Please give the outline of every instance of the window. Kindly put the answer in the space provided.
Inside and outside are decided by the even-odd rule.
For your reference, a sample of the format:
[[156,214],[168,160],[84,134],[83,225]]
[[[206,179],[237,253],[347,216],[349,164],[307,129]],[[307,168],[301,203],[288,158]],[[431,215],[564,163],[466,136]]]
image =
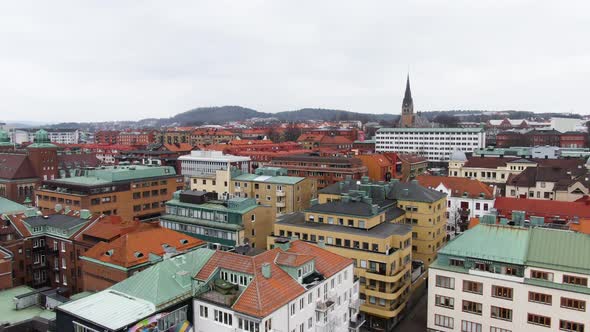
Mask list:
[[529,324],[539,325],[549,327],[551,326],[551,318],[549,317],[533,314],[528,313],[530,314],[527,315],[527,320]]
[[454,319],[451,317],[435,314],[435,325],[451,329],[454,328]]
[[66,250],[65,242],[61,242],[61,252],[65,252]]
[[562,320],[560,320],[560,330],[567,331],[580,332],[584,332],[584,324],[580,323]]
[[438,275],[436,277],[436,286],[438,287],[445,288],[454,289],[454,278]]
[[214,317],[215,321],[226,325],[232,326],[232,321],[233,317],[232,314],[225,312],[214,309]]
[[587,286],[588,286],[588,280],[587,278],[574,276],[568,275],[563,275],[563,283],[576,285]]
[[450,259],[450,265],[453,266],[464,267],[464,260],[452,259]]
[[483,285],[482,283],[465,280],[463,282],[463,291],[472,293],[481,294],[483,293]]
[[207,318],[208,318],[208,307],[201,305],[200,306],[200,317]]
[[582,311],[586,311],[586,301],[562,297],[561,298],[560,304],[562,308],[564,308]]
[[494,297],[512,300],[513,296],[513,289],[508,287],[498,286],[493,285],[492,288],[492,296]]
[[74,321],[73,324],[74,328],[74,332],[99,332],[98,330],[94,329],[91,328]]
[[536,270],[531,270],[531,278],[534,279],[541,279],[551,281],[553,281],[553,273]]
[[292,303],[290,308],[290,310],[291,308],[290,313],[292,317],[295,313],[295,303]]
[[551,305],[552,301],[552,296],[548,294],[544,294],[535,292],[529,292],[529,302],[534,302],[544,304]]
[[464,332],[482,332],[482,329],[481,324],[473,322],[463,320],[462,322],[461,331]]
[[497,319],[512,321],[512,310],[510,309],[495,306],[491,306],[491,317]]
[[238,322],[238,328],[241,330],[251,332],[259,332],[259,323],[245,319],[239,317]]
[[511,330],[503,329],[504,328],[492,327],[494,326],[490,327],[490,332],[512,332]]
[[480,315],[482,314],[482,304],[480,303],[464,300],[463,299],[462,307],[462,311],[465,312]]
[[313,326],[313,319],[310,317],[308,320],[308,329],[311,329]]
[[454,307],[454,298],[440,295],[436,295],[435,298],[435,305],[438,306],[453,309]]

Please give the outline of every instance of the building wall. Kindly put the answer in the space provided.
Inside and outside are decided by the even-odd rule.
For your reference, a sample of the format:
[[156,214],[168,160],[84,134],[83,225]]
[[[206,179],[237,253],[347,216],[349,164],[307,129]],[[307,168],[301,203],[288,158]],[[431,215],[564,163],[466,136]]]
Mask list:
[[[13,265],[13,260],[10,258],[0,258],[0,290],[8,289],[13,287],[12,273]],[[2,254],[0,251],[0,255]]]
[[206,175],[193,175],[189,177],[190,187],[191,190],[196,190],[217,193],[220,199],[226,197],[231,193],[230,184],[230,172],[226,170],[216,170],[214,176]]
[[131,275],[131,274],[126,271],[112,267],[107,266],[86,260],[81,261],[84,291],[94,291],[92,292],[103,290],[110,287],[119,282],[124,280]]
[[537,163],[507,163],[507,166],[495,168],[467,167],[464,166],[464,162],[457,162],[453,161],[449,163],[449,176],[454,177],[461,177],[480,180],[479,181],[487,183],[494,183],[505,184],[507,181],[509,176],[520,174],[525,169],[529,167],[536,167]]
[[[561,297],[583,300],[589,303],[590,297],[588,293],[566,291],[557,287],[542,287],[525,284],[523,278],[494,274],[485,272],[475,271],[468,274],[436,269],[430,269],[428,300],[428,328],[437,331],[461,331],[462,320],[478,323],[482,325],[481,331],[490,331],[490,327],[500,327],[514,332],[521,331],[559,331],[559,319],[582,323],[589,327],[590,321],[588,315],[580,311],[564,308],[560,306]],[[508,321],[491,318],[491,305],[512,310],[512,321]],[[528,313],[551,317],[551,327],[549,328],[527,323],[527,317]],[[491,296],[492,285],[513,288],[513,299],[511,300]],[[471,301],[482,304],[482,315],[462,312],[462,300]],[[552,295],[552,304],[548,305],[529,301],[529,291]],[[481,295],[463,291],[463,280],[483,283],[483,291]],[[447,328],[436,326],[434,322],[435,314],[447,316],[454,318],[454,328]],[[435,295],[447,296],[454,299],[454,309],[435,306]],[[454,278],[454,289],[436,287],[436,275]],[[555,280],[561,280],[561,272],[553,271]],[[530,268],[526,268],[525,277],[530,278]]]
[[446,237],[446,225],[447,221],[446,214],[447,208],[446,197],[432,203],[398,200],[398,207],[406,211],[404,223],[412,225],[412,247],[413,259],[422,261],[427,267],[434,261],[437,255],[437,251],[444,245]]

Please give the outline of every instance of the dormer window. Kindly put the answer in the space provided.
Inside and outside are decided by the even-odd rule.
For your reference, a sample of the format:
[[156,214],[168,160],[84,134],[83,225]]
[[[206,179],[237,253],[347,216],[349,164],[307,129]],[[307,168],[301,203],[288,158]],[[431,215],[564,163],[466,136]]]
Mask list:
[[105,255],[110,257],[111,256],[114,254],[114,250],[112,249],[111,249],[107,251],[106,250]]
[[140,252],[136,251],[135,253],[134,251],[134,255],[136,258],[140,258],[144,256],[144,254]]

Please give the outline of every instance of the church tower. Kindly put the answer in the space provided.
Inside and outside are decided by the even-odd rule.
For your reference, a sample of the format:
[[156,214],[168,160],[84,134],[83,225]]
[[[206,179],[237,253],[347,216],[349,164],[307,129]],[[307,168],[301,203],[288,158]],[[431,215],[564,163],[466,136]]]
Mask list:
[[400,122],[400,127],[413,127],[415,118],[414,120],[413,100],[411,94],[410,84],[409,77],[408,73],[406,87],[404,97],[402,104],[402,112]]

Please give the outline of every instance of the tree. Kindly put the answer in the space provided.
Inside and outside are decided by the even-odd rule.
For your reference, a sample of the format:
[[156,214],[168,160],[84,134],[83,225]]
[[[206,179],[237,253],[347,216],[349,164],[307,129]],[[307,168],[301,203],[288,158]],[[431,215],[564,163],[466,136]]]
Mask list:
[[459,127],[458,126],[460,122],[458,117],[442,113],[434,118],[434,122],[438,123],[443,127],[451,128],[455,127]]
[[268,136],[267,138],[272,141],[276,143],[281,141],[281,133],[274,127],[270,127],[267,132]]
[[293,124],[289,124],[286,129],[284,135],[285,141],[297,141],[297,140],[302,133],[302,130],[295,125]]

